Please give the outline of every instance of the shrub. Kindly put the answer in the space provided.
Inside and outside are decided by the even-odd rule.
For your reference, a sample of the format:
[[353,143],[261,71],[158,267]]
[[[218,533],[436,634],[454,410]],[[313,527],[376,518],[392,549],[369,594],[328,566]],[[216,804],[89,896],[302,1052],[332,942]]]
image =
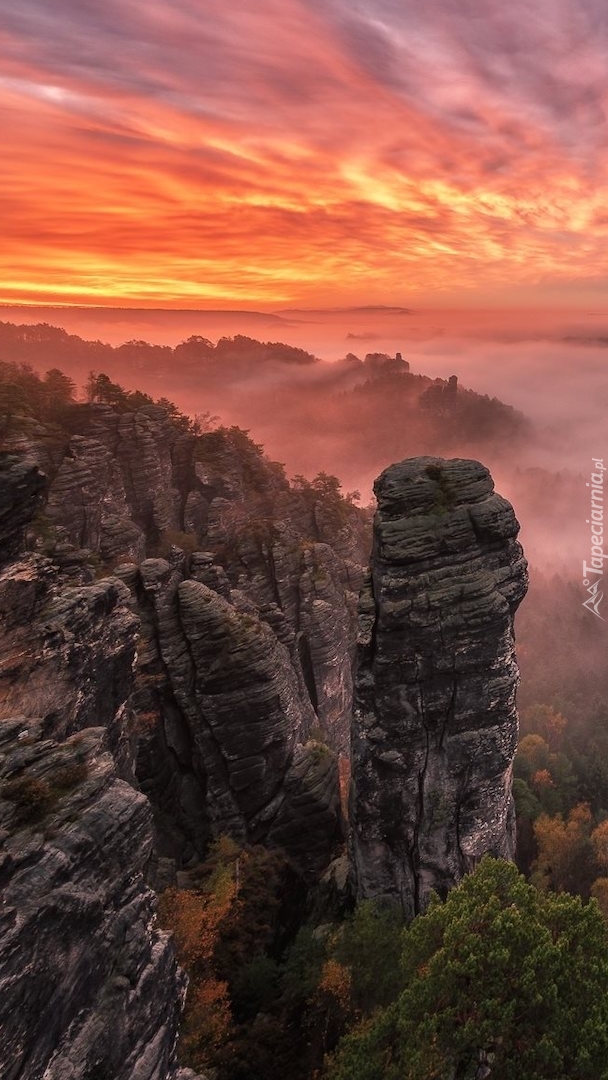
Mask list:
[[17,820],[23,823],[39,820],[52,810],[57,802],[87,777],[88,769],[85,762],[71,762],[53,770],[46,779],[25,773],[5,783],[1,790],[2,798],[15,804]]
[[25,774],[10,781],[3,785],[1,792],[2,798],[15,804],[17,820],[24,822],[36,820],[44,815],[49,809],[53,801],[53,795],[50,785],[46,780]]

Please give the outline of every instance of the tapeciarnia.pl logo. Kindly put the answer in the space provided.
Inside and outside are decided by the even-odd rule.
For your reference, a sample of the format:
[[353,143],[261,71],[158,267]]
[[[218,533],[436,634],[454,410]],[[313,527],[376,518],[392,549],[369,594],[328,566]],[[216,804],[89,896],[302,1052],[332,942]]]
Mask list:
[[591,502],[590,518],[585,522],[591,526],[591,555],[590,564],[583,560],[583,583],[589,595],[583,603],[584,607],[593,612],[596,616],[605,621],[599,609],[603,596],[603,583],[604,561],[608,556],[603,550],[603,524],[604,516],[603,505],[604,483],[603,479],[606,468],[603,463],[603,459],[592,459],[594,470],[591,475],[591,481],[586,486],[590,488]]

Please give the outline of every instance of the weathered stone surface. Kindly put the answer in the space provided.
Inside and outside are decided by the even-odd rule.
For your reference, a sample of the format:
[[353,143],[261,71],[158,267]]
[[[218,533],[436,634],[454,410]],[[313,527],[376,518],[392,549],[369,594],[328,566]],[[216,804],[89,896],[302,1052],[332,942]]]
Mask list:
[[323,731],[327,733],[328,742],[337,752],[349,754],[349,725],[353,692],[352,669],[353,665],[356,618],[356,595],[341,585],[342,566],[329,544],[319,543],[310,548],[304,548],[298,580],[298,630],[296,640],[301,665],[307,684],[314,688],[313,702]]
[[[285,845],[305,874],[327,864],[340,828],[335,755],[325,750],[322,769],[302,749],[317,718],[305,694],[303,699],[287,650],[250,605],[235,606],[200,581],[184,578],[183,561],[145,560],[140,567],[141,584],[151,607],[140,606],[143,616],[139,663],[138,715],[158,716],[147,732],[140,729],[137,769],[143,788],[162,812],[159,823],[165,853],[181,854],[181,862],[204,853],[210,833],[228,832],[245,841]],[[188,840],[179,842],[176,825]]]
[[14,438],[15,446],[48,470],[49,493],[45,519],[49,535],[31,538],[36,549],[53,556],[59,545],[88,550],[112,568],[167,551],[175,542],[194,552],[185,572],[230,600],[231,589],[248,599],[287,650],[302,695],[311,701],[325,739],[337,752],[347,753],[356,621],[356,598],[361,582],[361,562],[367,558],[364,517],[355,509],[329,508],[312,492],[291,489],[280,468],[268,461],[241,431],[211,432],[198,439],[180,430],[162,408],[150,404],[128,413],[100,403],[75,406],[66,413],[67,433],[50,432],[42,425],[22,417]]
[[[297,746],[285,777],[282,792],[272,809],[276,811],[266,838],[268,843],[285,849],[301,869],[312,881],[316,881],[320,871],[324,870],[341,837],[338,791],[337,763],[335,755],[324,745],[310,740],[303,746]],[[269,817],[267,809],[259,816],[264,819]]]
[[187,485],[194,475],[187,451],[193,440],[180,433],[163,409],[151,404],[126,414],[103,404],[75,405],[65,420],[72,433],[68,439],[57,434],[53,437],[42,425],[25,425],[11,445],[28,454],[49,472],[48,517],[62,539],[102,554],[104,558],[143,557],[147,543],[154,542],[164,531],[181,529]]
[[0,565],[8,561],[16,555],[22,546],[25,527],[42,504],[45,485],[45,478],[38,469],[34,461],[0,451]]
[[278,789],[297,743],[312,725],[315,716],[299,701],[298,689],[287,654],[270,630],[256,619],[238,612],[202,583],[185,580],[179,587],[179,616],[194,665],[192,689],[199,720],[194,739],[205,743],[207,749],[201,751],[207,763],[213,760],[212,746],[220,751],[216,763],[219,772],[208,770],[208,794],[214,815],[232,814],[220,808],[229,792],[240,813],[245,813],[255,829],[255,817],[269,802]]
[[121,466],[128,502],[132,506],[134,521],[148,533],[154,528],[159,532],[180,528],[180,514],[181,498],[177,486],[178,478],[173,465],[172,450],[179,437],[164,410],[150,405],[132,414],[122,415],[119,419],[117,456]]
[[352,852],[359,896],[398,899],[408,915],[424,909],[432,888],[443,894],[486,852],[511,858],[514,843],[511,766],[517,739],[515,696],[518,675],[513,641],[513,615],[527,588],[526,564],[517,537],[519,527],[510,504],[495,493],[489,471],[476,461],[415,458],[389,467],[375,483],[378,503],[370,577],[361,597],[359,663],[352,734]]
[[[162,842],[153,855],[165,879],[205,853],[210,834],[228,831],[243,840],[284,847],[306,879],[315,880],[333,855],[341,835],[336,756],[322,741],[323,729],[341,740],[350,697],[350,642],[353,612],[349,573],[326,542],[302,538],[303,525],[275,519],[292,497],[286,484],[258,459],[247,467],[237,454],[224,482],[216,476],[208,505],[230,503],[223,536],[198,536],[201,549],[190,556],[171,542],[193,481],[191,442],[167,431],[163,410],[120,416],[102,407],[85,408],[82,432],[74,432],[53,462],[46,522],[28,532],[30,550],[0,568],[0,718],[22,717],[13,729],[9,771],[47,786],[40,817],[21,821],[19,805],[7,797],[6,848],[14,862],[19,856],[22,833],[44,831],[34,858],[30,844],[15,870],[32,899],[23,933],[38,941],[37,967],[9,985],[38,1009],[28,1037],[6,1017],[17,1078],[112,1076],[112,1080],[173,1076],[172,1049],[183,988],[166,941],[153,926],[153,897],[143,889],[141,876],[151,854],[150,806],[134,786],[117,781],[114,770],[134,781],[134,750],[143,790],[152,797]],[[255,527],[259,506],[247,486],[252,478],[270,497],[262,536]],[[97,578],[103,567],[90,556],[110,552],[119,559],[116,576]],[[143,542],[153,550],[162,535],[167,558],[141,559]],[[102,731],[109,755],[96,786]],[[8,956],[27,946],[26,938],[9,939]],[[78,776],[82,748],[89,748],[86,777]],[[52,908],[49,912],[35,889],[41,881]],[[74,941],[67,945],[68,921],[74,920]],[[84,936],[89,936],[91,951],[82,958]],[[25,904],[25,893],[15,892],[15,903]],[[52,878],[56,861],[65,877]],[[38,502],[31,498],[24,524]]]
[[0,925],[0,1040],[3,1080],[88,1080],[91,1076],[125,1080],[164,1080],[173,1073],[177,1027],[185,986],[168,935],[157,927],[154,896],[143,882],[153,842],[151,809],[146,798],[116,776],[112,756],[104,750],[104,731],[88,728],[60,744],[44,738],[39,722],[19,718],[0,721],[0,834],[3,840],[0,869],[3,903]]
[[328,744],[339,753],[348,753],[348,729],[352,698],[352,669],[356,631],[356,595],[351,586],[350,571],[328,543],[308,539],[305,531],[312,525],[286,516],[298,505],[290,498],[278,498],[271,527],[261,528],[243,507],[240,512],[244,517],[237,528],[227,500],[217,499],[212,502],[209,513],[209,537],[218,549],[233,551],[229,566],[238,567],[240,573],[232,575],[231,582],[253,600],[261,617],[288,649],[302,696],[310,700]]
[[0,717],[19,715],[42,718],[45,733],[59,739],[91,725],[106,727],[110,747],[126,776],[131,772],[131,756],[125,714],[133,687],[133,672],[139,620],[125,605],[131,599],[127,587],[115,577],[74,585],[66,583],[57,566],[42,556],[32,555],[7,565],[0,572]]
[[18,421],[2,434],[2,450],[21,458],[31,458],[49,481],[55,474],[65,455],[69,440],[69,434],[28,415],[18,416]]
[[53,479],[46,510],[47,515],[52,524],[59,525],[62,536],[75,547],[86,547],[98,551],[100,541],[103,498],[108,486],[111,460],[111,453],[96,440],[79,436],[73,436],[61,465]]

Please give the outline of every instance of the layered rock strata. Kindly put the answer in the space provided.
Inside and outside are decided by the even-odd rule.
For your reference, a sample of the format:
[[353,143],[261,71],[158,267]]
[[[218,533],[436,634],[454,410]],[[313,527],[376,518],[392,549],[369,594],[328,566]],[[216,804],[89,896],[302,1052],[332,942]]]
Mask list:
[[22,549],[25,528],[43,502],[44,480],[34,461],[14,454],[0,451],[0,565],[14,557]]
[[158,811],[161,850],[186,865],[204,854],[210,835],[227,832],[245,842],[264,842],[286,848],[304,874],[315,874],[327,864],[340,831],[336,756],[312,738],[316,717],[307,694],[303,695],[287,649],[251,606],[228,588],[224,597],[201,581],[185,577],[183,554],[177,553],[172,561],[151,558],[125,575],[139,600],[142,617],[138,686],[134,699],[138,729],[137,774]]
[[[196,553],[199,580],[224,593],[227,587],[243,592],[255,607],[258,615],[289,650],[291,663],[303,695],[309,697],[326,740],[338,753],[348,750],[348,720],[352,699],[352,667],[356,622],[356,596],[360,588],[362,562],[367,560],[367,524],[358,510],[317,498],[313,489],[296,490],[289,485],[280,467],[264,458],[260,449],[236,428],[195,436],[179,427],[163,409],[150,404],[132,412],[122,412],[106,404],[77,405],[66,411],[63,430],[51,429],[29,417],[15,418],[5,444],[38,464],[47,476],[48,494],[44,515],[30,530],[30,548],[55,555],[57,549],[88,550],[101,562],[105,571],[127,563],[138,564],[147,556],[167,555],[173,544]],[[200,554],[210,555],[215,568],[202,578]]]
[[177,965],[169,935],[157,927],[155,895],[145,886],[144,875],[153,844],[152,815],[147,799],[116,776],[113,759],[104,748],[104,729],[87,729],[60,743],[45,738],[37,721],[18,718],[0,722],[0,833],[3,839],[0,870],[3,904],[0,926],[0,1039],[4,1080],[88,1080],[92,1076],[118,1080],[163,1080],[174,1076],[177,1029],[186,982]]
[[352,854],[359,896],[398,900],[407,916],[424,910],[432,889],[444,895],[486,852],[510,859],[514,842],[514,816],[511,789],[511,767],[517,739],[516,689],[518,680],[512,618],[528,587],[526,563],[517,538],[519,527],[510,504],[495,492],[489,471],[478,462],[421,457],[390,466],[375,483],[377,508],[370,576],[361,597],[359,659],[352,733]]
[[[336,756],[320,742],[319,720],[301,666],[293,664],[294,635],[286,632],[286,619],[277,608],[274,630],[250,595],[231,588],[228,576],[212,554],[197,551],[190,559],[174,547],[168,560],[157,558],[117,566],[115,576],[96,578],[91,555],[64,542],[54,545],[51,558],[36,551],[8,561],[0,570],[0,716],[40,717],[44,735],[61,740],[90,725],[103,727],[121,777],[139,785],[154,804],[158,839],[157,853],[171,861],[175,871],[205,857],[211,837],[226,831],[243,842],[262,842],[284,847],[305,875],[314,877],[329,862],[341,830]],[[18,505],[20,491],[32,514],[41,485],[15,457],[2,475],[7,503]],[[310,606],[325,607],[312,580],[309,586]],[[327,593],[338,586],[327,571],[318,587]],[[25,511],[15,519],[19,536],[27,523]],[[261,596],[261,571],[253,575]]]
[[[256,450],[248,465],[238,445],[203,470],[193,456],[195,441],[170,426],[163,411],[149,407],[134,416],[94,407],[74,411],[80,432],[60,436],[27,421],[12,452],[0,458],[0,876],[4,905],[0,929],[0,1042],[9,1080],[110,1080],[188,1080],[174,1065],[174,1047],[185,986],[170,944],[155,922],[155,899],[143,882],[160,857],[165,881],[205,855],[210,835],[227,831],[243,840],[284,848],[304,876],[313,881],[330,859],[340,832],[336,754],[321,741],[328,729],[341,745],[350,692],[350,634],[356,566],[330,550],[323,529],[282,477],[277,479]],[[294,502],[304,519],[294,525],[281,521]],[[45,478],[27,455],[33,455],[50,470]],[[161,547],[167,558],[143,556]],[[197,530],[184,536],[179,530],[187,523]],[[188,540],[189,553],[171,543]]]

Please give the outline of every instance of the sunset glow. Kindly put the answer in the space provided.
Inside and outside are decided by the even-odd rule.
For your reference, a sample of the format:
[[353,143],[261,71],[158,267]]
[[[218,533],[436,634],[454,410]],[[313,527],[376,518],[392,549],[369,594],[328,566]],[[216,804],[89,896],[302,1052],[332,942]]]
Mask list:
[[0,256],[0,302],[239,307],[376,303],[401,304],[593,303],[608,285],[608,11],[600,0],[550,0],[451,4],[449,0],[396,4],[388,0],[240,0],[165,0],[76,4],[73,0],[24,0],[19,6],[2,0],[0,90],[4,139],[0,166],[3,240]]

